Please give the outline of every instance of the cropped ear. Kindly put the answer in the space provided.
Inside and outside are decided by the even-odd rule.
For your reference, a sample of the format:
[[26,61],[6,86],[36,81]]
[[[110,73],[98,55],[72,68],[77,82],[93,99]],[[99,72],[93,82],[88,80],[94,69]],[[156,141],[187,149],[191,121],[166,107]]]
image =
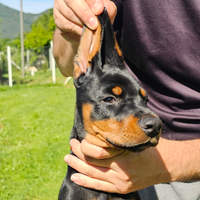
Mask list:
[[74,59],[74,81],[76,88],[82,85],[90,74],[94,66],[91,65],[100,66],[102,70],[106,66],[110,68],[112,67],[119,68],[123,67],[124,69],[124,64],[122,54],[115,38],[114,33],[110,19],[106,9],[106,7],[101,14],[97,16],[98,22],[98,27],[94,32],[88,28],[84,26],[83,32],[78,49],[78,51]]
[[77,53],[74,59],[74,63],[73,61],[74,67],[74,79],[76,86],[79,86],[84,83],[85,79],[88,77],[91,72],[92,68],[92,59],[96,54],[99,50],[101,45],[101,26],[99,22],[98,23],[98,27],[95,31],[91,30],[85,26],[84,25],[83,31]]
[[[113,26],[112,25],[108,14],[106,8],[104,8],[104,10],[101,15],[98,16],[99,22],[101,24],[102,30],[102,36],[101,41],[102,39],[101,46],[100,56],[103,65],[115,66],[116,67],[121,67],[121,65],[119,64],[123,63],[123,56],[118,44],[116,38],[114,34]],[[123,66],[124,68],[124,65]]]

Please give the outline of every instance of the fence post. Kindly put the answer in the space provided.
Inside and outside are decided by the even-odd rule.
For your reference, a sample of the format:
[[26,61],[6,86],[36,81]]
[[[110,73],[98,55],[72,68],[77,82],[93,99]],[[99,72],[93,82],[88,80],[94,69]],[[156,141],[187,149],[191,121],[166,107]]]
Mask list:
[[53,41],[50,42],[51,53],[51,57],[50,55],[51,59],[52,65],[51,63],[52,69],[52,80],[55,85],[56,81],[56,74],[55,70],[56,68],[55,64],[55,60],[53,56]]
[[12,70],[11,59],[11,55],[10,46],[7,46],[7,52],[8,66],[8,74],[9,82],[9,86],[12,87]]
[[52,50],[50,45],[49,52],[49,69],[52,70]]
[[29,66],[30,64],[30,52],[31,51],[27,50],[27,67],[31,67]]

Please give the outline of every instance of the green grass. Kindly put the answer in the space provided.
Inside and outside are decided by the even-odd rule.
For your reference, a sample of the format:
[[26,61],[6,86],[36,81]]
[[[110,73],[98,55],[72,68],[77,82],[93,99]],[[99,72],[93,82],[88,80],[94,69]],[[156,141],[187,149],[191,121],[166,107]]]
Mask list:
[[59,189],[65,175],[67,166],[63,158],[69,151],[69,136],[73,123],[75,104],[75,90],[71,81],[67,86],[63,86],[64,78],[58,73],[58,83],[54,85],[49,82],[51,75],[48,71],[49,75],[39,72],[37,77],[27,77],[28,84],[16,85],[12,88],[5,86],[0,86],[0,200],[53,200],[57,199]]

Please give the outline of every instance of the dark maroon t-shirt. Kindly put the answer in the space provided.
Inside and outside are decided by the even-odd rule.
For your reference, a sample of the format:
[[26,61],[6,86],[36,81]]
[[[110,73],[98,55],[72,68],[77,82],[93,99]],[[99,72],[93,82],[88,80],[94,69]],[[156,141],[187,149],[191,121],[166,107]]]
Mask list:
[[182,140],[200,138],[200,0],[112,0],[117,4],[118,12],[114,25],[114,29],[119,31],[119,41],[127,64],[139,81],[143,88],[145,88],[149,97],[148,106],[156,113],[160,116],[164,124],[162,136],[168,139],[173,139]]

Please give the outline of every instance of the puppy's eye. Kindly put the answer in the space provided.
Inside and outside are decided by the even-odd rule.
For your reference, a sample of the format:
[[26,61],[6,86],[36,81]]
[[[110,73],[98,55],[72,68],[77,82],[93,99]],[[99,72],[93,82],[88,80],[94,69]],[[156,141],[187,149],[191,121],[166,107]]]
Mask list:
[[108,97],[103,100],[103,101],[107,103],[114,103],[115,101],[116,100],[112,97]]

